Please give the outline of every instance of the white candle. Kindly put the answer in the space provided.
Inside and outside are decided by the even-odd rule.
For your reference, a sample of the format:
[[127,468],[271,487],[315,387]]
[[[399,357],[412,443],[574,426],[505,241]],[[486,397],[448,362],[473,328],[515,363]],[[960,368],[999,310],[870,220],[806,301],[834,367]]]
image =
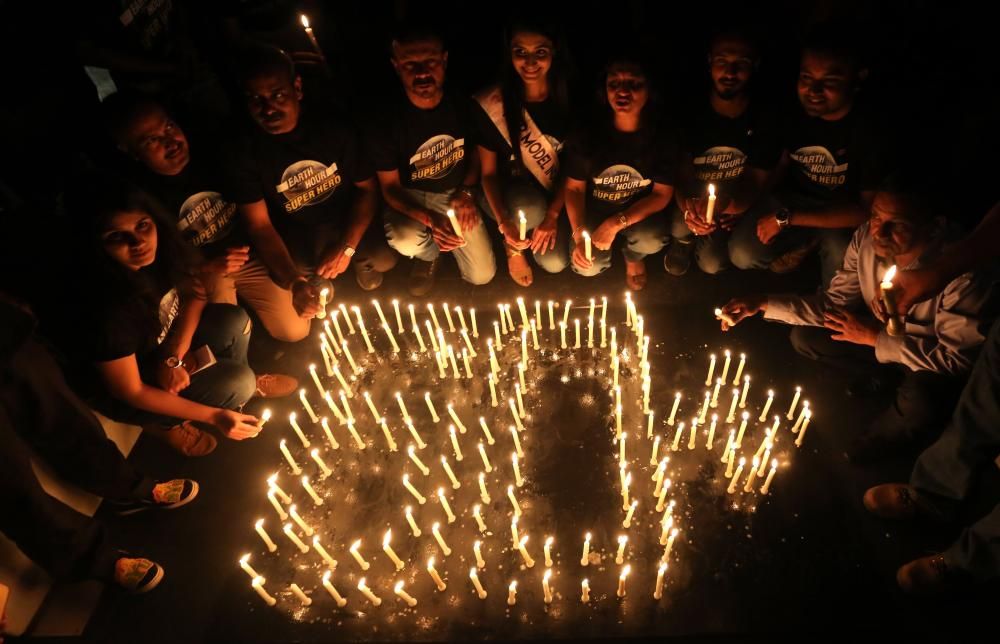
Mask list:
[[329,301],[329,288],[324,288],[320,291],[318,304],[319,308],[316,314],[316,319],[324,319],[327,314],[326,308]]
[[747,479],[743,489],[746,494],[752,491],[755,478],[757,475],[757,470],[759,466],[759,459],[755,456],[752,461],[750,470],[749,470]]
[[488,444],[491,445],[495,444],[495,441],[487,425],[484,417],[480,416],[479,421],[480,426],[483,433],[486,438]]
[[710,402],[710,406],[713,408],[716,408],[718,404],[718,395],[723,381],[721,378],[717,378],[714,386]]
[[688,445],[688,449],[691,450],[695,449],[696,445],[697,431],[698,423],[696,419],[692,419],[690,431],[690,435]]
[[323,585],[331,596],[336,602],[339,608],[345,606],[347,602],[340,594],[330,581],[332,573],[330,570],[327,570],[322,577],[322,583]]
[[811,420],[812,412],[810,411],[807,415],[801,427],[797,438],[795,442],[796,447],[801,447],[804,439],[805,434]]
[[486,563],[482,556],[481,551],[481,540],[476,540],[473,547],[477,565],[479,569],[485,568]]
[[477,353],[472,345],[471,340],[466,329],[462,329],[460,333],[466,346],[469,356],[473,357],[477,357]]
[[615,560],[617,565],[622,565],[624,561],[624,554],[628,539],[627,535],[620,535],[618,538],[618,548]]
[[[355,334],[355,330],[353,325],[350,319],[347,309],[342,302],[339,306],[339,310],[348,326],[349,334]],[[335,319],[335,325],[336,323],[336,317]]]
[[746,358],[746,354],[741,352],[740,356],[740,360],[738,364],[734,379],[732,383],[735,387],[739,385],[741,376],[745,366]]
[[481,508],[480,504],[475,504],[473,508],[473,516],[475,519],[480,532],[485,534],[487,528],[482,518],[481,512]]
[[326,392],[325,388],[323,388],[316,370],[316,364],[310,364],[308,368],[312,379],[317,390],[321,396]]
[[287,447],[285,439],[281,439],[279,443],[279,448],[290,467],[294,475],[299,475],[302,471],[298,464]]
[[540,330],[542,326],[541,307],[540,301],[536,299],[535,304],[535,315],[532,321],[532,327],[536,329]]
[[381,416],[379,423],[387,443],[387,446],[390,452],[394,452],[398,451],[398,448],[389,429],[385,418]]
[[470,569],[470,578],[476,590],[478,597],[482,600],[486,599],[487,595],[487,591],[483,587],[476,573],[476,568],[474,567]]
[[404,565],[403,561],[399,558],[391,546],[391,529],[386,531],[383,540],[383,550],[395,566],[397,571],[401,571],[403,569]]
[[308,476],[302,476],[301,481],[302,486],[306,491],[312,499],[315,505],[318,506],[323,505],[324,502],[322,498],[318,495],[316,491],[310,483]]
[[742,472],[744,468],[746,459],[742,456],[739,461],[738,467],[733,475],[729,485],[727,489],[727,493],[732,494],[735,492],[738,482],[741,476]]
[[478,476],[478,481],[480,489],[481,499],[484,504],[488,504],[491,502],[491,498],[486,488],[485,483],[485,472],[480,472]]
[[592,261],[592,242],[591,237],[588,231],[585,230],[581,233],[584,240],[585,252],[585,257],[588,261]]
[[668,425],[673,426],[675,421],[676,414],[678,410],[681,398],[681,392],[677,391],[675,394],[674,400],[670,415],[667,422]]
[[511,521],[511,529],[512,547],[516,549],[519,543],[519,537],[518,528],[519,518],[516,516],[514,516]]
[[552,573],[551,569],[548,569],[543,576],[543,599],[545,604],[551,604],[553,600],[553,595],[550,586],[549,581]]
[[581,583],[581,603],[589,603],[590,599],[590,589],[588,579],[584,578]]
[[463,240],[464,240],[464,236],[460,225],[453,209],[448,209],[446,212],[446,216],[447,216],[452,226],[454,232],[456,236]]
[[721,379],[722,382],[726,382],[728,377],[728,373],[730,365],[731,359],[731,353],[729,349],[724,350],[725,359]]
[[463,461],[463,456],[457,438],[456,431],[454,425],[449,425],[449,433],[456,461]]
[[516,497],[514,493],[514,485],[508,485],[507,492],[508,499],[509,499],[513,509],[515,516],[520,517],[522,513],[520,506]]
[[742,410],[746,405],[746,401],[749,389],[750,383],[750,376],[744,376],[743,386],[739,403],[739,406]]
[[533,348],[536,352],[540,349],[537,331],[536,327],[535,318],[531,318],[529,322],[529,327],[531,332]]
[[355,422],[355,418],[345,395],[345,393],[342,389],[339,393],[339,397],[344,410],[347,421],[352,423]]
[[396,583],[394,589],[394,593],[399,597],[406,602],[409,607],[413,607],[417,605],[418,601],[414,598],[403,589],[405,583],[401,580]]
[[575,341],[574,348],[581,348],[580,324],[580,320],[577,318],[574,319],[575,335]]
[[656,582],[654,593],[653,595],[654,599],[661,599],[663,594],[664,578],[665,573],[668,567],[667,563],[661,563],[659,567]]
[[420,529],[417,525],[414,519],[412,512],[412,506],[406,506],[405,513],[406,519],[410,527],[412,535],[415,537],[420,537],[422,533]]
[[519,461],[518,456],[515,452],[511,456],[513,470],[515,478],[515,483],[517,487],[522,487],[524,483],[521,473],[519,465]]
[[705,387],[711,386],[716,363],[716,357],[714,353],[710,355],[710,363],[707,378],[706,376]]
[[627,437],[627,433],[622,433],[619,439],[619,460],[621,464],[626,464],[625,446],[625,442]]
[[733,446],[736,448],[742,448],[742,440],[746,429],[749,416],[748,412],[743,412],[741,416],[741,423],[738,431],[736,436],[736,440]]
[[364,577],[359,580],[357,588],[374,606],[380,606],[382,602],[381,598],[375,595],[370,588],[366,585],[366,581]]
[[389,326],[386,318],[377,299],[373,299],[372,303],[375,308],[379,318],[383,326]]
[[362,371],[355,361],[353,355],[350,350],[348,344],[346,341],[342,341],[341,346],[344,354],[354,374],[358,374]]
[[284,534],[297,546],[301,553],[307,553],[310,547],[302,541],[294,531],[291,523],[286,523],[283,528]]
[[310,453],[311,457],[320,469],[322,473],[321,478],[327,478],[332,474],[332,470],[328,467],[321,457],[317,448],[313,448]]
[[332,449],[339,449],[339,444],[336,440],[328,423],[328,419],[324,416],[321,420],[321,426]]
[[312,544],[317,553],[321,556],[326,563],[330,571],[335,570],[338,564],[338,563],[323,546],[319,540],[319,536],[314,536],[312,540]]
[[591,537],[591,532],[586,532],[585,537],[583,548],[583,552],[580,563],[581,563],[581,566],[589,566],[589,556]]
[[410,419],[406,405],[401,396],[401,392],[397,391],[394,395],[397,401],[403,420]]
[[353,305],[352,310],[355,314],[358,322],[358,326],[368,351],[370,353],[374,353],[374,348],[371,342],[359,307]]
[[527,568],[532,568],[535,564],[535,562],[526,549],[526,544],[529,538],[529,535],[523,535],[519,540],[517,548]]
[[717,414],[713,414],[711,420],[710,426],[706,443],[706,449],[710,450],[713,449],[714,437],[715,432],[717,424],[718,418]]
[[[526,391],[527,388],[525,380],[526,368],[525,364],[522,362],[518,362],[518,375],[520,387],[521,391]],[[523,403],[521,407],[523,410]]]
[[427,310],[429,313],[433,322],[434,329],[439,331],[443,329],[442,328],[436,315],[435,310],[433,304],[429,303],[426,306]]
[[491,397],[491,407],[498,407],[498,402],[495,381],[493,374],[492,373],[488,375],[488,381],[490,389]]
[[518,411],[518,416],[523,419],[526,415],[524,407],[523,400],[520,383],[515,383],[515,391],[517,403]]
[[565,322],[560,322],[561,345],[560,345],[562,349],[567,349],[566,332],[567,326]]
[[527,312],[524,301],[523,297],[517,297],[516,300],[521,318],[522,324],[522,329],[526,329],[529,323]]
[[399,353],[400,349],[394,336],[389,325],[387,324],[383,324],[382,327],[388,338],[389,339],[394,353]]
[[263,526],[264,522],[264,519],[259,519],[254,523],[255,530],[267,548],[269,552],[274,552],[277,550],[277,546],[267,533]]
[[299,394],[300,401],[303,407],[306,411],[310,418],[313,423],[317,422],[318,418],[309,403],[307,398],[305,389],[300,389]]
[[431,470],[426,466],[415,452],[415,446],[411,444],[408,446],[407,451],[408,456],[423,474],[425,476],[429,476]]
[[373,419],[377,422],[381,417],[381,415],[376,408],[369,392],[366,390],[361,393],[372,415]]
[[456,522],[456,517],[453,512],[448,501],[443,487],[439,487],[437,491],[437,495],[440,503],[446,514],[448,524]]
[[259,574],[248,562],[251,555],[248,553],[242,556],[239,560],[240,567],[246,572],[251,579],[261,576]]
[[625,584],[626,579],[630,571],[630,565],[625,565],[619,577],[619,581],[617,591],[617,597],[621,598],[625,597],[626,593]]
[[457,366],[456,357],[453,347],[449,344],[447,347],[448,356],[452,367],[453,375],[454,379],[459,379],[461,376]]
[[337,345],[341,345],[344,341],[344,336],[339,323],[340,311],[335,309],[333,312],[332,317],[333,324],[336,334]]
[[714,184],[709,184],[708,189],[709,193],[706,210],[706,218],[705,216],[706,223],[711,224],[713,223],[713,218],[716,201],[715,188]]
[[441,305],[446,318],[447,323],[449,328],[449,332],[453,333],[456,331],[448,304],[446,302]]
[[267,493],[267,498],[274,508],[279,517],[282,521],[287,520],[288,516],[284,509],[276,497],[273,489]]
[[366,561],[359,551],[362,541],[358,539],[350,545],[349,552],[364,572],[370,568],[370,563]]
[[[679,451],[680,442],[684,429],[686,425],[684,422],[680,422],[676,427],[676,429],[671,448],[672,451]],[[652,459],[655,463],[655,458]]]
[[253,588],[262,599],[266,602],[268,606],[273,606],[276,604],[277,600],[272,596],[263,588],[264,578],[258,576],[253,579],[251,584]]
[[797,418],[795,423],[791,429],[791,433],[798,433],[800,427],[809,409],[809,400],[804,401],[799,414]]
[[801,387],[797,386],[793,398],[792,402],[786,415],[787,420],[792,420],[794,417],[794,412],[801,395]]
[[440,347],[437,342],[436,336],[430,321],[426,319],[424,322],[431,345],[435,353],[440,352]]
[[774,397],[774,390],[768,390],[768,397],[764,407],[758,419],[759,422],[764,422],[765,419],[773,401]]
[[488,473],[492,472],[493,469],[485,450],[484,444],[480,441],[477,445],[484,467],[485,471]]
[[422,505],[426,503],[426,498],[415,489],[410,482],[408,474],[404,474],[402,479],[404,487],[417,499],[418,503]]
[[445,583],[435,569],[434,564],[435,559],[432,557],[428,559],[427,570],[435,583],[439,592],[445,591],[447,587]]
[[348,430],[352,437],[356,445],[359,450],[363,450],[366,448],[366,444],[364,442],[361,438],[355,427],[353,422],[348,421],[347,426]]
[[[347,397],[353,397],[353,393],[351,392],[350,388],[343,375],[339,367],[335,367],[334,373],[342,389],[345,390]],[[325,392],[324,397],[328,396],[329,392]]]
[[452,551],[445,541],[440,531],[440,523],[436,522],[432,525],[432,534],[440,547],[444,556],[449,556],[452,552]]
[[729,412],[725,421],[729,423],[734,422],[736,410],[739,400],[740,391],[739,388],[733,388],[732,391],[732,398],[730,407]]
[[663,512],[665,507],[666,500],[666,496],[671,486],[671,481],[669,478],[664,480],[658,497],[657,504],[655,508],[657,512]]
[[667,562],[669,558],[675,540],[678,533],[678,528],[673,528],[670,532],[662,558],[662,562]]
[[327,377],[332,376],[332,371],[333,367],[336,362],[336,359],[333,355],[331,350],[327,346],[326,336],[323,336],[320,344],[321,352],[323,358]]
[[478,338],[479,336],[476,312],[475,308],[471,308],[470,311],[471,320],[473,335],[473,337]]
[[520,420],[520,416],[516,408],[516,404],[513,398],[508,399],[508,404],[513,418],[518,431],[524,431],[524,427]]
[[508,594],[507,603],[510,607],[516,604],[516,593],[517,581],[511,581],[508,590]]
[[771,463],[771,467],[766,478],[764,483],[760,490],[761,494],[765,495],[769,494],[769,489],[777,468],[778,464],[777,459],[772,459]]

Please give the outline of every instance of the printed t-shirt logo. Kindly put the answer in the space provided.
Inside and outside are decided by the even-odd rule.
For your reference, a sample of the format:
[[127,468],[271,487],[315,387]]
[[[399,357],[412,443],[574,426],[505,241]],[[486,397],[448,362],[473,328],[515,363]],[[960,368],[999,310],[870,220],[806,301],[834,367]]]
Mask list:
[[157,344],[161,344],[168,334],[175,319],[179,311],[180,301],[177,289],[170,289],[161,299],[158,309],[158,317],[161,331],[157,339]]
[[848,163],[837,164],[835,157],[824,146],[806,146],[791,153],[790,157],[798,165],[801,172],[809,181],[819,186],[832,189],[844,185],[847,179]]
[[287,213],[293,213],[304,207],[321,203],[330,197],[342,182],[343,178],[339,171],[336,163],[332,163],[328,166],[318,161],[310,160],[303,160],[292,164],[285,169],[281,177],[281,183],[276,186],[276,191],[286,199],[284,206]]
[[442,178],[448,175],[452,170],[465,157],[464,139],[456,139],[448,135],[435,135],[420,145],[410,159],[411,173],[411,181],[429,180]]
[[625,201],[642,191],[651,184],[651,180],[643,178],[639,172],[630,166],[626,165],[614,165],[603,170],[598,176],[593,178],[594,187],[593,192],[593,197],[604,201],[614,203]]
[[199,246],[220,240],[227,236],[232,230],[236,211],[236,204],[227,202],[220,193],[211,191],[203,191],[192,195],[186,199],[180,208],[178,227],[182,237],[191,244]]
[[702,155],[694,157],[693,162],[698,180],[704,182],[722,182],[736,179],[743,173],[747,157],[743,151],[737,148],[725,146],[715,146],[704,151]]

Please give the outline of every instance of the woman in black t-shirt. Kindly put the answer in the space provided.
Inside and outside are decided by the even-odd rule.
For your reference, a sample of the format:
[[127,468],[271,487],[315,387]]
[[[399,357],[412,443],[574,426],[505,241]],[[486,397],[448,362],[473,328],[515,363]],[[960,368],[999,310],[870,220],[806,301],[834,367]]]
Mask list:
[[[558,273],[568,265],[568,230],[559,224],[559,216],[564,204],[563,177],[560,168],[560,156],[569,127],[569,103],[565,52],[553,30],[544,26],[517,23],[510,30],[501,83],[476,96],[482,110],[477,113],[482,135],[478,148],[481,165],[483,191],[496,217],[499,228],[504,237],[510,275],[518,285],[528,286],[533,282],[532,270],[523,253],[530,249],[537,263],[547,272]],[[525,239],[521,239],[519,214],[524,214]]]
[[[587,276],[598,275],[611,265],[610,249],[619,232],[625,239],[626,282],[631,290],[642,290],[648,281],[643,257],[663,249],[668,233],[667,219],[662,212],[672,198],[675,171],[676,147],[663,124],[656,121],[655,112],[648,105],[650,94],[648,69],[634,57],[621,56],[611,59],[605,68],[603,88],[607,109],[595,125],[570,137],[567,155],[566,208],[572,231],[572,265],[574,272]],[[591,239],[591,258],[586,257],[586,234]]]
[[[215,428],[236,441],[258,433],[257,418],[238,411],[257,389],[256,377],[245,360],[251,322],[241,307],[225,304],[207,304],[195,274],[196,259],[193,248],[181,240],[174,225],[150,196],[109,176],[90,176],[69,197],[69,209],[78,246],[77,266],[82,280],[76,292],[85,298],[78,310],[83,322],[83,337],[78,337],[76,349],[96,368],[103,395],[98,395],[98,408],[113,418],[162,430],[167,442],[187,455],[203,455],[215,448],[215,439],[188,421]],[[218,362],[191,375],[195,358],[205,356],[204,345],[210,349]]]

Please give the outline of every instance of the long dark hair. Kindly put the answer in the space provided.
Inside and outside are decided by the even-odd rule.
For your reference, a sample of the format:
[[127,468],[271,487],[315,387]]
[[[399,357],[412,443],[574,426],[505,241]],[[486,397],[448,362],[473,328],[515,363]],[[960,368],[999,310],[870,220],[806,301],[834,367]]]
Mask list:
[[516,159],[520,162],[517,142],[524,122],[522,111],[525,103],[523,82],[512,64],[510,46],[515,33],[534,33],[543,35],[553,43],[554,51],[552,62],[546,77],[549,89],[549,97],[560,113],[568,115],[570,102],[569,85],[572,73],[572,65],[561,29],[541,21],[532,21],[519,19],[514,21],[505,29],[503,39],[503,60],[500,76],[500,89],[502,97],[505,119]]
[[605,59],[605,64],[601,67],[595,83],[596,110],[591,118],[593,125],[590,129],[590,134],[582,134],[597,149],[609,146],[614,130],[614,111],[607,99],[606,84],[608,74],[612,68],[624,66],[637,70],[646,78],[648,97],[640,115],[640,126],[643,132],[643,140],[649,144],[644,146],[642,162],[648,165],[657,155],[658,130],[661,126],[660,83],[655,74],[654,67],[641,52],[630,48],[623,48],[615,51]]
[[[74,269],[83,292],[97,300],[99,305],[126,308],[140,314],[154,312],[158,306],[158,295],[165,289],[189,285],[201,258],[197,250],[181,238],[175,221],[168,216],[164,207],[152,196],[116,176],[101,172],[91,172],[77,178],[66,196],[66,209],[73,238]],[[130,270],[112,258],[104,248],[101,237],[111,217],[121,212],[144,212],[152,218],[157,232],[157,247],[153,264],[136,271]]]

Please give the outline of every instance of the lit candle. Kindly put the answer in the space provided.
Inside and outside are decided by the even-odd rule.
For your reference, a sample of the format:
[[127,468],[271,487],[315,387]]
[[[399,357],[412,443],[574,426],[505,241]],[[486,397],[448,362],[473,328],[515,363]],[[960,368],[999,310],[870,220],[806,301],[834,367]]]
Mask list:
[[379,606],[382,602],[381,598],[375,595],[370,588],[366,585],[366,581],[364,577],[359,580],[357,588],[374,606]]
[[711,225],[713,222],[713,218],[716,201],[715,187],[714,184],[709,184],[708,187],[709,194],[707,203],[705,219],[707,224]]
[[395,452],[399,450],[389,430],[385,417],[382,417],[378,420],[387,443],[387,446],[390,452]]
[[383,540],[383,550],[395,566],[397,571],[402,570],[404,566],[403,562],[397,555],[390,545],[391,539],[391,529],[386,531]]
[[454,425],[449,425],[449,433],[455,457],[458,462],[463,461],[463,455],[461,451],[460,446],[457,439],[456,431]]
[[[522,324],[522,329],[526,329],[529,322],[527,312],[525,306],[523,297],[517,297],[516,300],[521,318]],[[512,327],[513,330],[513,324]]]
[[450,343],[447,347],[448,356],[452,367],[453,375],[454,379],[458,379],[461,377],[458,368],[456,360],[456,355],[452,346]]
[[718,418],[717,414],[713,414],[711,420],[710,426],[706,443],[706,449],[710,450],[713,449],[714,437],[715,432],[717,424]]
[[[329,288],[324,288],[320,290],[318,306],[319,308],[315,316],[318,319],[324,319],[327,314],[326,308],[329,301]],[[311,34],[312,30],[307,28],[307,33]],[[305,15],[301,16],[305,21]]]
[[520,506],[514,493],[514,485],[508,485],[507,492],[508,499],[510,500],[515,516],[520,517],[522,513]]
[[727,381],[728,375],[731,359],[731,353],[729,349],[724,350],[725,359],[724,364],[722,372],[721,381],[723,382]]
[[529,322],[532,337],[533,349],[536,351],[540,350],[537,331],[536,324],[536,318],[533,317]]
[[310,606],[312,603],[312,599],[307,596],[297,584],[294,583],[290,584],[290,589],[295,596],[297,597],[304,606]]
[[[685,426],[686,426],[684,422],[680,422],[676,427],[675,433],[671,447],[671,451],[679,451],[680,442]],[[655,458],[650,459],[655,463]]]
[[666,499],[667,494],[671,486],[671,480],[668,478],[664,480],[658,496],[657,504],[655,508],[657,512],[663,512],[665,507]]
[[362,541],[358,539],[350,545],[349,552],[364,572],[370,568],[370,563],[366,561],[359,551]]
[[571,300],[566,300],[564,307],[562,324],[568,327],[568,320],[572,302]]
[[733,447],[738,448],[742,448],[742,440],[746,429],[749,416],[748,412],[743,412],[741,416],[741,423],[737,434],[735,444],[734,442]]
[[580,320],[577,318],[574,319],[575,335],[575,341],[574,348],[581,348],[580,324]]
[[321,352],[323,358],[327,377],[332,376],[332,369],[336,362],[336,359],[327,345],[327,341],[325,336],[323,336],[320,344]]
[[666,458],[661,460],[654,474],[653,479],[655,483],[653,494],[654,497],[659,497],[664,479],[667,460]]
[[521,473],[519,465],[519,461],[518,456],[515,452],[511,456],[512,463],[515,479],[515,483],[517,487],[522,487],[524,483]]
[[[339,310],[343,317],[347,325],[349,330],[349,334],[355,334],[355,330],[353,325],[350,319],[347,309],[342,302],[339,306]],[[335,318],[335,327],[336,325],[336,316]]]
[[560,322],[561,344],[562,349],[567,349],[566,332],[567,326],[565,322]]
[[471,308],[470,311],[471,321],[472,327],[473,337],[478,338],[479,336],[476,312],[475,308]]
[[469,576],[475,588],[479,598],[482,600],[486,599],[487,595],[486,591],[483,587],[480,581],[476,572],[476,568],[474,567],[470,569]]
[[411,530],[412,535],[415,537],[420,537],[422,533],[415,521],[412,512],[412,506],[406,506],[405,510],[405,514],[406,518]]
[[675,394],[674,400],[670,415],[667,422],[668,425],[673,426],[675,421],[676,414],[678,410],[681,398],[681,392],[677,391]]
[[449,328],[449,332],[453,333],[456,331],[451,314],[450,309],[447,303],[442,303],[442,308],[446,318],[447,323]]
[[485,483],[485,472],[480,472],[478,476],[478,480],[482,502],[485,504],[489,504],[491,502],[491,498],[486,488]]
[[755,456],[752,461],[750,470],[749,470],[747,479],[743,489],[746,494],[752,491],[754,481],[757,474],[757,470],[759,466],[759,459]]
[[662,558],[662,562],[667,562],[669,558],[675,540],[678,533],[678,528],[673,528],[670,532]]
[[627,433],[622,433],[619,440],[619,460],[621,464],[625,464],[626,460],[625,451],[625,442],[627,437]]
[[324,416],[321,420],[321,426],[332,449],[339,449],[339,444],[336,440],[328,423],[328,419]]
[[349,421],[347,425],[348,430],[352,437],[356,445],[359,450],[364,450],[366,447],[366,445],[358,433],[354,425],[354,423]]
[[809,409],[809,400],[803,402],[801,410],[795,423],[791,429],[791,433],[798,433],[800,427]]
[[695,449],[696,445],[697,430],[698,424],[697,419],[692,419],[690,435],[688,445],[688,449],[691,450]]
[[294,531],[291,523],[286,523],[283,528],[284,534],[297,546],[301,553],[307,553],[310,547],[302,541]]
[[337,589],[332,584],[330,580],[332,574],[331,570],[327,570],[322,577],[322,583],[324,587],[336,602],[339,608],[340,607],[346,606],[347,600],[341,596]]
[[615,560],[617,565],[622,565],[624,561],[624,554],[628,539],[627,535],[620,535],[618,538],[618,548]]
[[453,513],[444,491],[444,487],[438,487],[437,494],[440,503],[446,514],[448,524],[456,522],[456,517]]
[[710,406],[715,409],[718,405],[718,397],[721,386],[723,379],[717,378],[714,386],[710,402]]
[[417,605],[417,600],[409,594],[403,589],[404,585],[404,581],[400,580],[395,584],[394,593],[399,597],[406,602],[408,606],[413,607]]
[[652,433],[654,422],[654,414],[652,411],[647,414],[647,427],[646,438],[648,439],[652,438]]
[[508,605],[512,606],[516,604],[516,588],[517,584],[516,579],[509,584],[507,603]]
[[516,426],[518,431],[524,431],[524,427],[520,420],[520,416],[516,408],[516,404],[513,398],[509,398],[508,401],[510,410]]
[[328,551],[321,544],[318,536],[314,536],[312,540],[313,547],[321,556],[327,564],[330,571],[335,570],[338,564],[338,562],[332,558]]
[[485,450],[483,443],[480,441],[477,446],[482,460],[484,465],[485,471],[488,473],[492,472],[493,469],[490,462]]
[[774,398],[774,390],[768,390],[768,397],[764,407],[758,419],[759,422],[764,422]]
[[759,468],[757,472],[758,477],[764,477],[764,471],[770,458],[772,443],[771,438],[765,438],[761,446],[764,450],[764,454],[760,462]]
[[630,565],[625,565],[619,577],[619,581],[617,591],[617,597],[621,598],[625,597],[626,593],[625,584],[626,579],[630,571]]
[[477,503],[473,508],[473,516],[477,523],[480,532],[485,534],[487,528],[482,518],[481,511],[481,506]]
[[343,390],[339,391],[339,397],[344,410],[347,421],[353,423],[355,420],[354,416]]
[[404,474],[402,479],[404,487],[415,497],[418,503],[422,505],[426,503],[426,498],[415,489],[410,482],[408,474]]
[[453,552],[448,546],[440,532],[440,526],[439,522],[435,522],[432,526],[432,534],[440,547],[444,556],[448,556]]
[[358,322],[358,326],[366,346],[369,353],[374,353],[374,348],[371,343],[359,306],[353,306],[352,310],[355,314]]
[[435,583],[439,592],[445,591],[447,587],[434,566],[434,556],[428,559],[427,570]]
[[264,519],[259,519],[254,523],[255,530],[267,548],[269,552],[274,552],[277,550],[277,546],[267,533],[263,526],[264,522]]
[[311,457],[320,469],[322,473],[321,478],[325,479],[331,475],[332,471],[326,464],[321,457],[317,448],[313,448],[310,453]]
[[592,261],[592,244],[591,237],[588,231],[585,230],[581,233],[584,240],[585,252],[585,256],[588,261]]
[[262,599],[266,602],[268,606],[274,606],[277,600],[272,596],[263,588],[264,578],[258,576],[253,579],[251,584],[253,588]]
[[707,417],[707,413],[710,405],[710,391],[706,390],[701,411],[699,416],[700,422],[704,423]]
[[711,386],[716,363],[716,358],[715,354],[710,354],[710,364],[705,384],[706,387]]
[[495,379],[492,373],[488,375],[488,381],[490,389],[491,397],[491,407],[498,407],[498,402],[497,395],[495,383],[496,383]]
[[518,527],[519,519],[517,516],[514,516],[511,521],[511,531],[512,547],[516,549],[518,547],[519,539]]
[[481,551],[481,540],[476,540],[473,547],[477,565],[479,569],[485,568],[486,563],[482,556]]
[[797,438],[795,442],[796,447],[801,447],[807,429],[811,419],[812,413],[813,412],[809,411],[801,427]]
[[390,342],[394,353],[399,353],[400,349],[393,334],[389,325],[384,323],[382,326],[383,331],[385,332]]
[[633,500],[630,505],[627,513],[623,523],[623,528],[629,528],[636,508],[638,504],[638,500]]
[[415,446],[411,444],[407,449],[407,453],[409,457],[423,474],[425,476],[429,476],[430,470],[422,461],[417,455],[415,451]]
[[759,492],[764,495],[768,495],[770,486],[776,471],[778,464],[777,459],[771,459],[771,467],[768,473],[764,483]]
[[432,326],[430,320],[425,320],[424,322],[431,345],[435,353],[440,352],[440,346],[438,345],[436,337]]
[[733,475],[729,485],[727,489],[727,493],[732,494],[735,492],[738,482],[741,476],[742,472],[744,468],[746,459],[742,456],[739,461],[738,467]]
[[894,287],[892,282],[897,272],[897,268],[894,264],[886,271],[880,284],[880,293],[888,315],[887,330],[887,334],[891,336],[898,336],[904,333],[903,321],[897,309]]
[[732,384],[735,386],[739,385],[740,379],[745,366],[746,358],[746,354],[741,352],[740,356],[740,360],[738,364],[736,373]]
[[746,401],[749,389],[750,383],[750,376],[745,376],[744,378],[742,391],[739,403],[739,406],[742,410],[746,405]]
[[275,495],[275,492],[272,488],[267,494],[267,498],[272,505],[282,521],[287,520],[288,515],[283,508],[278,500]]
[[661,599],[663,594],[664,578],[665,573],[668,567],[668,563],[661,563],[659,567],[656,582],[654,593],[653,595],[654,599]]
[[794,412],[800,398],[801,394],[801,387],[797,385],[793,398],[792,402],[786,415],[787,420],[792,420],[794,417]]
[[316,368],[316,364],[310,364],[308,370],[309,368],[310,375],[318,392],[321,396],[327,391],[323,387],[320,381]]
[[530,556],[525,547],[529,537],[528,535],[523,535],[518,542],[517,548],[527,568],[532,568],[535,564],[535,560]]
[[543,599],[545,604],[551,604],[553,600],[553,595],[550,586],[549,581],[552,573],[551,569],[548,569],[543,576]]
[[302,476],[301,483],[303,487],[307,492],[314,502],[315,505],[318,506],[323,505],[324,502],[322,498],[318,495],[316,491],[310,483],[308,476]]
[[287,447],[285,439],[281,439],[279,443],[279,448],[290,467],[294,475],[299,475],[302,471],[301,469]]
[[583,552],[580,563],[581,563],[581,566],[588,566],[589,564],[590,547],[591,537],[591,533],[587,532],[585,535],[585,539],[583,547]]
[[344,354],[354,374],[359,374],[361,370],[355,361],[353,355],[350,350],[348,344],[346,341],[342,341],[341,346]]
[[443,329],[442,328],[436,315],[435,310],[433,304],[429,303],[426,306],[427,310],[429,313],[433,322],[434,329],[439,331]]
[[447,216],[452,226],[455,235],[464,241],[464,236],[460,225],[453,209],[448,209],[446,212],[446,216]]
[[317,422],[318,418],[309,403],[307,398],[305,389],[300,389],[299,394],[300,401],[303,407],[306,411],[310,418],[313,423]]
[[588,580],[586,578],[581,581],[581,603],[589,603],[590,599],[590,589]]
[[734,422],[736,410],[739,400],[740,391],[739,388],[732,388],[732,399],[728,415],[725,422],[730,423]]
[[248,562],[251,555],[248,553],[242,556],[239,560],[240,567],[246,572],[251,579],[261,576],[259,574]]

